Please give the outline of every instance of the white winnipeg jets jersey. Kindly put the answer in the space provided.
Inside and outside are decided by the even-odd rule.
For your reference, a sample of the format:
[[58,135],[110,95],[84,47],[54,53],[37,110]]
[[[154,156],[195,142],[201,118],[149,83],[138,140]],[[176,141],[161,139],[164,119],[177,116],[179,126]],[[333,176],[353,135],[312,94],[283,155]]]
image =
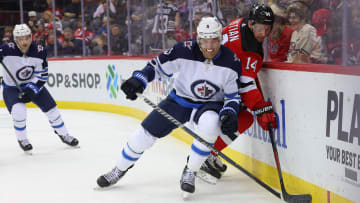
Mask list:
[[219,101],[220,102],[232,100],[239,100],[240,97],[238,92],[239,88],[239,78],[241,74],[241,62],[231,50],[221,45],[219,54],[211,60],[205,59],[196,41],[194,40],[179,43],[172,48],[150,61],[149,63],[155,70],[157,78],[165,76],[170,77],[175,73],[177,73],[174,84],[174,88],[176,95],[197,102]]
[[[25,54],[17,47],[16,43],[10,42],[11,43],[0,45],[0,57],[3,57],[3,62],[14,78],[19,85],[26,84],[30,82],[41,86],[47,81],[48,75],[48,70],[47,55],[45,50],[43,46],[32,43],[29,48],[29,49]],[[15,83],[9,74],[3,69],[2,73],[3,77],[3,81],[7,87],[16,87]]]

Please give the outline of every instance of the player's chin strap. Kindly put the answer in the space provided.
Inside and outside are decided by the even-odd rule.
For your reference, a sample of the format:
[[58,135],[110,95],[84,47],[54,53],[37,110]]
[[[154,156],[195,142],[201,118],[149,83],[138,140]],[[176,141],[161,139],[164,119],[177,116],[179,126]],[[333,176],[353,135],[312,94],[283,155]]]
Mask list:
[[182,129],[200,142],[219,155],[225,160],[233,166],[235,167],[244,173],[260,185],[277,197],[281,199],[281,194],[273,189],[273,188],[266,184],[246,170],[227,156],[215,148],[210,144],[208,143],[203,139],[196,133],[181,123],[176,119],[172,116],[163,110],[145,96],[143,94],[137,93],[137,96],[141,98],[149,105],[159,113],[167,119],[178,127]]
[[309,194],[302,194],[298,195],[288,194],[285,188],[285,187],[282,175],[280,164],[278,153],[275,141],[273,130],[271,123],[268,123],[269,132],[272,146],[273,151],[277,169],[280,182],[280,183],[282,194],[283,199],[287,202],[298,203],[311,203],[312,199],[312,196]]

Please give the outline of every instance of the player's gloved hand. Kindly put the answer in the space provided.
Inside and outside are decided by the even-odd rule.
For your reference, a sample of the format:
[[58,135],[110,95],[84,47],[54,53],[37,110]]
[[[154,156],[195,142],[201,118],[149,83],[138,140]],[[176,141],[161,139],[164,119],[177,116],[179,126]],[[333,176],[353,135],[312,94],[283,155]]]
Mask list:
[[147,82],[147,78],[142,72],[136,71],[133,74],[133,76],[126,80],[121,86],[121,90],[126,94],[126,98],[131,100],[135,100],[137,97],[136,93],[142,93],[144,90],[146,86]]
[[238,121],[236,113],[234,111],[225,109],[225,110],[220,111],[220,112],[221,130],[223,134],[227,135],[231,135],[237,131],[238,127]]
[[28,98],[32,100],[37,97],[40,92],[39,88],[33,83],[29,82],[31,83],[27,83],[24,87],[24,91],[23,89],[24,93],[23,91],[24,94],[20,94],[20,97],[25,98],[27,97]]
[[268,123],[270,123],[273,129],[277,128],[277,122],[275,114],[273,111],[272,103],[270,102],[264,102],[255,106],[255,113],[257,117],[257,120],[260,126],[265,130],[269,130],[268,125]]

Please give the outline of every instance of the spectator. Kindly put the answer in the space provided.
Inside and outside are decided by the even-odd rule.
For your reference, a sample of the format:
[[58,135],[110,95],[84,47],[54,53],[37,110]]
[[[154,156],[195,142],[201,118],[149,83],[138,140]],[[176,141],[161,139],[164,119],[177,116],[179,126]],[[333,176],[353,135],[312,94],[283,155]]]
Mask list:
[[95,12],[98,5],[97,0],[86,0],[86,3],[84,9],[85,17],[84,15],[86,23],[89,25],[89,29],[91,30],[95,30],[95,28],[91,26],[93,25],[91,23],[93,18],[92,14]]
[[337,18],[337,16],[332,14],[326,26],[326,31],[324,35],[324,39],[325,38],[327,43],[328,63],[333,64],[341,64],[342,62],[342,33],[341,24],[342,19]]
[[[153,47],[160,49],[167,49],[173,47],[177,41],[176,41],[174,33],[175,29],[175,27],[178,27],[180,23],[180,16],[177,8],[173,0],[166,0],[162,3],[157,4],[156,9],[155,15],[153,21],[154,22],[152,30],[152,41]],[[163,35],[164,35],[165,39],[163,42]]]
[[[106,36],[107,34],[107,16],[103,16],[102,23],[101,27],[100,28],[96,30],[95,34],[98,35],[102,34],[102,35]],[[109,20],[109,25],[110,27],[113,23],[113,19],[111,17]]]
[[[53,57],[54,55],[54,34],[52,33],[48,35],[46,45],[45,47],[47,52],[48,57]],[[57,41],[57,49],[59,50],[61,47],[61,45],[57,39],[56,43]]]
[[296,63],[303,63],[320,62],[324,61],[318,61],[321,57],[321,51],[320,38],[316,36],[316,29],[311,25],[306,23],[305,21],[308,17],[306,16],[308,12],[307,8],[301,3],[296,2],[289,5],[287,9],[287,15],[290,23],[290,27],[295,31],[292,33],[289,51],[287,59],[287,62]]
[[88,42],[88,41],[93,39],[94,35],[94,32],[89,31],[87,28],[86,23],[83,27],[82,24],[82,20],[80,17],[77,22],[76,30],[74,32],[74,37],[75,39],[79,39],[82,40],[83,38],[83,29],[82,29],[84,26],[85,41]]
[[80,55],[82,52],[82,41],[77,39],[74,39],[73,32],[74,31],[70,28],[65,28],[64,33],[64,41],[62,45],[61,54],[64,55]]
[[360,6],[358,5],[352,5],[351,9],[350,7],[351,15],[351,28],[348,30],[351,30],[351,32],[348,49],[349,55],[348,53],[349,57],[348,63],[349,65],[360,64]]
[[12,35],[13,31],[13,27],[9,26],[6,26],[4,30],[4,34],[2,39],[2,43],[4,44],[9,42],[13,40],[13,36]]
[[[92,19],[93,19],[90,24],[90,25],[93,29],[94,30],[98,30],[101,26],[103,22],[103,18],[106,17],[107,17],[106,10],[106,0],[101,0],[98,4],[95,11],[92,13],[91,14]],[[112,2],[110,2],[110,4],[109,17],[111,18],[115,17],[115,13],[113,12],[116,12],[115,8]]]
[[[62,18],[62,10],[59,8],[55,8],[55,17],[56,17],[61,20]],[[52,14],[53,10],[53,4],[52,0],[46,0],[47,2],[47,9],[48,7],[47,11],[50,11]]]
[[106,38],[104,35],[98,35],[92,40],[91,44],[92,48],[92,55],[99,56],[103,55],[107,55],[107,51]]
[[287,24],[287,17],[284,9],[278,6],[278,5],[274,3],[271,5],[271,9],[273,10],[275,17],[274,25],[270,34],[269,41],[268,51],[269,55],[269,61],[272,62],[281,62],[286,61],[290,45],[291,36],[294,30],[285,24]]
[[224,15],[225,19],[224,19],[226,24],[228,24],[239,17],[238,14],[238,10],[235,8],[229,8],[225,10],[224,9],[224,13],[223,11]]
[[36,33],[38,31],[37,26],[39,22],[38,23],[38,19],[36,11],[29,11],[28,14],[29,19],[28,24],[32,32],[32,33]]
[[[98,7],[97,8],[93,14],[94,15],[92,15],[94,19],[96,18],[100,18],[100,19],[106,14],[107,4],[106,0],[101,0],[99,3]],[[115,16],[116,14],[116,10],[114,5],[112,1],[110,1],[110,7],[109,12],[110,10],[109,15],[111,16]]]
[[39,23],[37,27],[37,31],[33,36],[33,41],[34,41],[38,44],[44,45],[45,43],[46,34],[48,34],[48,31],[45,32],[45,28],[43,23]]
[[327,44],[325,36],[324,38],[325,31],[326,33],[327,26],[326,26],[331,17],[331,12],[328,10],[323,8],[314,12],[313,16],[312,17],[312,23],[316,29],[316,30],[317,37],[319,37],[321,41],[320,42],[321,47],[322,59],[319,60],[323,62],[324,63],[332,63],[331,59],[329,60],[327,52]]
[[111,33],[110,38],[111,50],[113,54],[118,55],[123,55],[125,51],[126,53],[128,50],[128,43],[127,38],[126,40],[123,34],[122,34],[120,25],[116,24],[115,24],[111,26]]
[[[42,17],[42,21],[44,24],[45,28],[53,24],[53,17],[52,12],[48,11],[44,11]],[[63,29],[62,22],[57,18],[55,18],[55,20],[56,30],[60,32],[61,34],[63,33]]]
[[248,1],[244,0],[239,0],[236,4],[238,14],[238,18],[244,17],[249,15],[250,5]]
[[[179,42],[191,39],[192,38],[196,38],[196,30],[193,30],[193,32],[191,36],[187,30],[186,32],[186,29],[182,27],[178,26],[179,27],[176,27],[174,32],[175,38],[178,42]],[[202,12],[198,11],[199,12],[195,12],[192,22],[193,22],[193,26],[195,29],[198,25],[200,21],[204,14]]]
[[62,22],[64,26],[64,28],[69,27],[73,29],[75,29],[76,23],[78,17],[81,13],[81,7],[80,0],[71,0],[72,3],[66,6],[64,10],[64,14]]
[[[48,24],[46,28],[45,26],[45,32],[44,30],[45,36],[45,42],[44,47],[47,42],[48,44],[48,39],[49,41],[48,37],[50,34],[54,34],[53,26],[52,24]],[[64,40],[64,36],[59,32],[61,31],[56,31],[56,33],[57,41],[61,44],[63,44]]]

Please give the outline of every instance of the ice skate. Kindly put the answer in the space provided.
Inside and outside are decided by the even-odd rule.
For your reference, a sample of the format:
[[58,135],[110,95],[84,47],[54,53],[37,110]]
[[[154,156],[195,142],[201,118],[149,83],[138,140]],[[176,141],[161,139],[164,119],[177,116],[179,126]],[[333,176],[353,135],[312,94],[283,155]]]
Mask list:
[[180,182],[181,190],[183,191],[182,195],[183,199],[187,199],[190,195],[190,194],[195,192],[195,182],[196,172],[194,172],[190,169],[186,165],[183,171],[182,176]]
[[32,150],[33,148],[28,139],[23,139],[25,140],[18,140],[18,142],[20,146],[26,154],[32,155]]
[[101,176],[97,179],[97,183],[100,188],[108,187],[112,185],[117,183],[126,173],[129,169],[133,167],[133,165],[131,165],[127,170],[123,171],[117,168],[119,167],[114,167],[111,171]]
[[78,147],[78,145],[79,141],[75,138],[69,135],[59,135],[55,130],[55,132],[60,138],[62,142],[72,147]]
[[218,155],[214,156],[216,155],[210,154],[208,158],[208,159],[211,164],[212,162],[215,167],[216,168],[222,173],[226,171],[227,167],[227,165],[223,163]]
[[202,165],[200,169],[200,170],[205,172],[218,179],[222,178],[221,177],[221,174],[219,170],[215,167],[213,160],[213,158],[209,158],[213,155],[210,155],[207,159]]

